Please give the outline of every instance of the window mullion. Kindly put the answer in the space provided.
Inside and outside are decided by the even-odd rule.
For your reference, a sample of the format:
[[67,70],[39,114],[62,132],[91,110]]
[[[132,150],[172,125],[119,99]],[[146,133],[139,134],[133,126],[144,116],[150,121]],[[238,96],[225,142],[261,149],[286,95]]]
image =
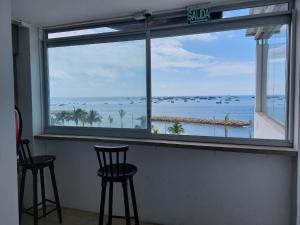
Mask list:
[[148,133],[151,133],[151,111],[152,113],[151,104],[152,100],[151,89],[151,44],[150,31],[149,29],[146,33],[146,87],[147,95],[146,93],[147,99],[147,129]]

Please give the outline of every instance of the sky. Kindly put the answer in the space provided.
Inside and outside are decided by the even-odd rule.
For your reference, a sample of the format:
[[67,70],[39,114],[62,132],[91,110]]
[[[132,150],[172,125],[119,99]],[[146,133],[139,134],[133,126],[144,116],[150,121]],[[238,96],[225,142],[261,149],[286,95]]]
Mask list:
[[[255,90],[256,50],[256,42],[253,37],[246,37],[246,29],[220,32],[161,38],[151,40],[151,50],[152,96],[185,96],[218,95],[254,95]],[[146,97],[146,63],[145,40],[131,41],[51,48],[48,49],[50,88],[50,97],[105,97],[124,96],[128,97],[135,96]],[[285,49],[281,39],[279,38],[274,41],[269,53],[269,60],[274,72],[273,73],[269,90],[276,90],[277,94],[284,93],[284,59]]]

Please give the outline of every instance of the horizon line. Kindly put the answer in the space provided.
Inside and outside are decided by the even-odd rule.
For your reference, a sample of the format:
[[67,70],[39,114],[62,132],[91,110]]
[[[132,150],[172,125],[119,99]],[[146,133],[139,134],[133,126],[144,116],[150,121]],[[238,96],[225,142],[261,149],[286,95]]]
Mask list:
[[[231,95],[225,94],[223,95],[168,95],[152,96],[152,98],[163,97],[210,97],[227,96],[255,96],[255,94],[237,94]],[[50,97],[51,98],[146,98],[146,96],[83,96],[70,96],[66,97],[58,96]],[[268,95],[271,96],[283,96],[286,94],[277,94],[275,95]]]

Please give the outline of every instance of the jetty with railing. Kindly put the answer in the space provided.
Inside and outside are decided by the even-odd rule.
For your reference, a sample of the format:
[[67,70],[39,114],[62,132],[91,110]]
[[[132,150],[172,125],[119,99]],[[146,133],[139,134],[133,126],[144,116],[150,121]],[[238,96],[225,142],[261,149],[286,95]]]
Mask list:
[[168,116],[152,116],[151,119],[152,121],[163,122],[167,122],[174,123],[172,122],[189,123],[201,124],[214,125],[219,125],[226,126],[241,127],[248,126],[250,125],[250,121],[233,120],[229,119],[230,120],[220,119],[212,119],[194,118],[188,117]]

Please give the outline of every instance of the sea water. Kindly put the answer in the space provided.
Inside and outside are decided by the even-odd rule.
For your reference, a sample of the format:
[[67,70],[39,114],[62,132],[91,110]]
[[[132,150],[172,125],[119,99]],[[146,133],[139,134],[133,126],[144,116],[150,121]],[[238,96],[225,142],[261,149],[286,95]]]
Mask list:
[[[250,126],[240,127],[225,127],[221,125],[212,125],[200,124],[182,123],[184,130],[183,134],[188,135],[214,136],[223,137],[226,135],[229,137],[240,137],[249,138],[253,137],[253,128],[255,96],[169,96],[167,97],[153,97],[151,105],[152,116],[167,116],[186,117],[206,119],[224,119],[226,115],[232,120],[238,120],[250,122]],[[50,118],[51,125],[64,126],[75,126],[74,121],[64,121],[63,123],[55,120],[55,113],[63,110],[70,111],[80,108],[87,111],[94,110],[98,112],[103,121],[94,123],[92,127],[131,128],[140,128],[146,125],[144,119],[147,113],[146,102],[146,97],[113,97],[59,98],[51,98],[50,105]],[[283,96],[274,96],[267,99],[266,109],[272,117],[282,123],[285,121],[285,100]],[[158,133],[167,134],[168,130],[172,123],[153,121],[152,126],[156,129],[158,129]],[[125,111],[125,115],[122,119],[119,113],[120,109]],[[113,118],[113,122],[111,124],[108,119],[109,116]],[[83,126],[81,122],[77,126]],[[85,123],[85,126],[91,126]]]

